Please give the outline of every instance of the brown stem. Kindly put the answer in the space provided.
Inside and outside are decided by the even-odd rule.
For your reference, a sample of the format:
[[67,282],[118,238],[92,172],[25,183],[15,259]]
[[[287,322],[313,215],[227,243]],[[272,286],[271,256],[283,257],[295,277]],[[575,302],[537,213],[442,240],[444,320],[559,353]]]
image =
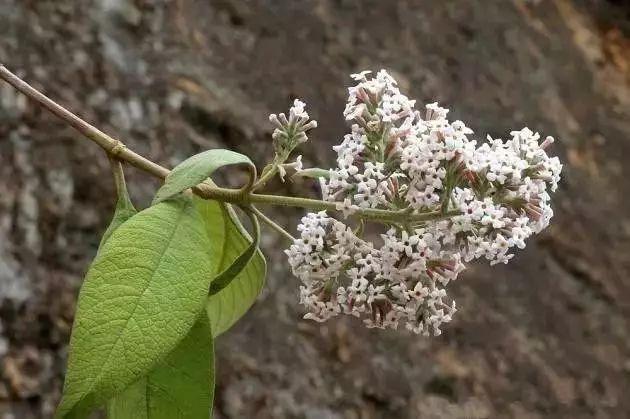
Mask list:
[[157,177],[164,178],[169,172],[169,170],[126,148],[122,142],[111,137],[72,113],[43,94],[34,88],[14,74],[3,65],[0,64],[0,77],[19,91],[35,101],[66,122],[82,134],[92,140],[109,153],[121,160],[124,160],[137,167],[152,174]]
[[[109,154],[157,177],[163,179],[170,173],[168,169],[140,155],[129,149],[120,141],[113,138],[66,109],[43,94],[10,71],[4,65],[0,64],[0,78],[4,80],[17,90],[33,100],[64,121],[105,150]],[[209,183],[201,184],[194,188],[195,193],[205,198],[216,199],[232,202],[239,201],[239,191],[217,187]]]

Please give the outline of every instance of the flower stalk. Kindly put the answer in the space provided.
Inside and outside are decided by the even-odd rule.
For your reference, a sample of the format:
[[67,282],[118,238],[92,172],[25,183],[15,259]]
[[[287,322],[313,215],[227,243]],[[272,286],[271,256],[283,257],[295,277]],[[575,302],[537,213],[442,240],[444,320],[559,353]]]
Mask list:
[[[0,78],[62,120],[106,151],[110,155],[158,178],[163,179],[169,174],[170,170],[130,149],[121,141],[114,138],[90,124],[48,97],[0,64]],[[277,163],[269,170],[263,174],[247,194],[243,190],[219,187],[209,180],[202,183],[193,188],[193,192],[202,198],[216,200],[242,206],[256,204],[303,208],[318,211],[327,210],[336,211],[335,204],[331,202],[308,198],[273,195],[257,194],[253,192],[265,184],[277,171]],[[356,215],[367,220],[386,221],[394,221],[402,219],[405,215],[397,211],[373,209],[362,209]],[[415,221],[433,220],[443,218],[445,214],[428,213],[413,215],[407,219]],[[303,132],[293,126],[293,135],[302,140]],[[306,128],[313,128],[316,124],[305,124]]]

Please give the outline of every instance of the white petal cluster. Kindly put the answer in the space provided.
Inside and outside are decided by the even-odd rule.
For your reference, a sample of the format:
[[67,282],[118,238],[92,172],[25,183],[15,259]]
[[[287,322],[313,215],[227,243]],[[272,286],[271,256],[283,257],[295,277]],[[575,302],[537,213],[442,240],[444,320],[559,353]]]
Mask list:
[[284,161],[296,146],[307,141],[308,139],[306,132],[317,127],[317,121],[311,120],[305,109],[305,103],[295,98],[293,105],[290,109],[288,118],[284,113],[270,115],[269,120],[275,127],[272,137],[274,141],[274,147],[277,155]]
[[367,241],[345,224],[321,212],[306,215],[299,226],[300,236],[286,252],[293,272],[302,281],[301,302],[308,310],[307,318],[323,321],[342,313],[362,317],[368,327],[396,328],[401,324],[415,333],[440,335],[440,324],[451,321],[456,304],[446,296],[446,287],[464,268],[463,262],[485,257],[492,264],[509,262],[514,247],[525,248],[525,239],[545,228],[553,214],[549,193],[556,190],[562,166],[557,158],[548,156],[545,150],[554,140],[549,136],[540,144],[540,136],[527,128],[512,132],[510,140],[490,139],[479,145],[470,137],[474,133],[463,122],[447,120],[448,110],[435,103],[426,105],[423,112],[416,110],[414,101],[401,94],[394,79],[383,69],[372,78],[369,71],[351,75],[358,84],[350,88],[344,114],[352,129],[334,149],[337,154],[337,166],[329,170],[329,177],[321,180],[323,199],[335,203],[335,207],[345,218],[370,208],[383,209],[408,214],[410,219],[419,214],[438,214],[421,222],[407,222],[404,218],[386,224],[378,244]]
[[456,309],[454,302],[447,303],[445,287],[464,267],[457,252],[444,252],[441,231],[434,228],[418,229],[411,235],[391,229],[382,235],[382,246],[378,248],[356,236],[348,226],[328,216],[323,212],[306,214],[299,226],[300,236],[286,252],[293,272],[304,283],[300,288],[300,301],[308,310],[305,318],[322,322],[341,313],[362,317],[368,327],[396,327],[403,322],[410,331],[426,334],[440,334],[440,324],[449,321]]

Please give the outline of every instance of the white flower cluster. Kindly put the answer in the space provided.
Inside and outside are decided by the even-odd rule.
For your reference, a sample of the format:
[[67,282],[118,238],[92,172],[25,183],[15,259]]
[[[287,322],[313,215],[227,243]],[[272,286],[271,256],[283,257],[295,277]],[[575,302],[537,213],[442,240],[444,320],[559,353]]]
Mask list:
[[317,127],[317,121],[311,120],[308,114],[305,110],[305,103],[295,98],[293,105],[290,109],[288,119],[284,113],[270,115],[269,120],[276,127],[272,135],[275,152],[275,160],[278,166],[278,171],[282,182],[286,174],[286,169],[291,169],[297,171],[302,170],[302,165],[301,156],[298,156],[294,162],[286,163],[287,158],[296,147],[308,140],[306,132]]
[[309,116],[305,109],[305,103],[296,98],[293,105],[289,111],[289,118],[283,113],[270,115],[269,120],[276,127],[272,135],[273,141],[284,142],[288,142],[297,144],[302,143],[307,141],[306,131],[317,127],[317,121],[309,121]]
[[377,249],[374,245],[359,238],[344,224],[321,212],[306,214],[299,227],[301,235],[287,252],[293,272],[302,281],[300,302],[310,311],[304,317],[322,322],[341,313],[350,314],[359,317],[366,317],[365,322],[368,327],[388,327],[397,328],[400,322],[405,322],[408,328],[417,333],[440,333],[439,324],[449,321],[456,308],[454,302],[447,304],[444,300],[446,296],[444,286],[464,268],[457,253],[448,254],[442,250],[440,229],[417,229],[413,235],[403,232],[399,235],[393,228],[382,235],[384,245]]
[[351,122],[351,131],[335,149],[337,153],[337,167],[329,170],[329,178],[320,180],[324,200],[330,201],[347,217],[358,212],[360,217],[370,209],[388,210],[398,215],[382,223],[387,225],[380,246],[365,240],[343,223],[328,216],[323,212],[306,214],[298,228],[301,234],[286,252],[294,274],[302,281],[301,302],[308,310],[307,318],[322,321],[342,313],[363,317],[368,327],[397,328],[402,322],[412,332],[439,335],[441,323],[449,322],[456,309],[453,301],[448,302],[445,288],[464,268],[463,262],[484,257],[492,263],[506,263],[514,255],[509,251],[514,247],[523,248],[528,237],[546,227],[552,215],[549,192],[556,189],[562,167],[558,159],[549,157],[544,150],[554,139],[548,136],[541,144],[539,135],[526,128],[512,132],[510,140],[491,139],[478,146],[476,141],[469,139],[472,132],[463,122],[447,120],[448,109],[430,103],[423,112],[416,110],[414,101],[401,94],[394,79],[382,69],[374,78],[365,72],[351,76],[359,83],[350,89],[344,116]]

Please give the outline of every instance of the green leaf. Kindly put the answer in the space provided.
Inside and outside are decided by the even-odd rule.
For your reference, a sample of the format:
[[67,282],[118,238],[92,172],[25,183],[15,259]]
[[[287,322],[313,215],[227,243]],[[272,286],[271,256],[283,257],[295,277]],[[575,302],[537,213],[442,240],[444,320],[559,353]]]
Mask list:
[[99,252],[104,243],[109,239],[115,230],[132,217],[137,214],[137,210],[132,206],[128,207],[126,203],[121,203],[121,199],[119,199],[115,209],[115,212],[111,222],[106,230],[103,234],[100,245],[98,250]]
[[[266,261],[257,247],[253,256],[236,277],[218,293],[208,297],[207,309],[213,333],[215,337],[226,331],[250,309],[263,287],[266,273]],[[213,237],[211,253],[216,262],[217,272],[222,272],[230,266],[250,247],[253,240],[242,225],[230,205],[214,201],[195,199],[196,206],[204,219],[208,235]]]
[[143,377],[131,385],[121,393],[109,401],[107,405],[107,419],[149,419],[148,413],[147,397],[147,377]]
[[212,334],[207,315],[203,312],[196,324],[176,348],[145,377],[133,384],[122,393],[113,398],[108,404],[108,419],[194,419],[211,417],[214,388],[214,354]]
[[247,165],[253,180],[256,170],[254,165],[247,156],[229,150],[219,149],[204,151],[185,160],[175,167],[166,178],[164,184],[158,191],[154,199],[153,204],[157,204],[199,184],[211,176],[214,171],[221,167],[228,165],[243,164]]
[[80,293],[70,345],[70,351],[63,398],[56,415],[61,418],[74,418],[83,417],[147,373],[173,349],[192,327],[204,307],[210,282],[216,269],[208,253],[211,243],[202,219],[190,199],[181,198],[153,206],[137,214],[120,226],[104,244],[88,272]]

